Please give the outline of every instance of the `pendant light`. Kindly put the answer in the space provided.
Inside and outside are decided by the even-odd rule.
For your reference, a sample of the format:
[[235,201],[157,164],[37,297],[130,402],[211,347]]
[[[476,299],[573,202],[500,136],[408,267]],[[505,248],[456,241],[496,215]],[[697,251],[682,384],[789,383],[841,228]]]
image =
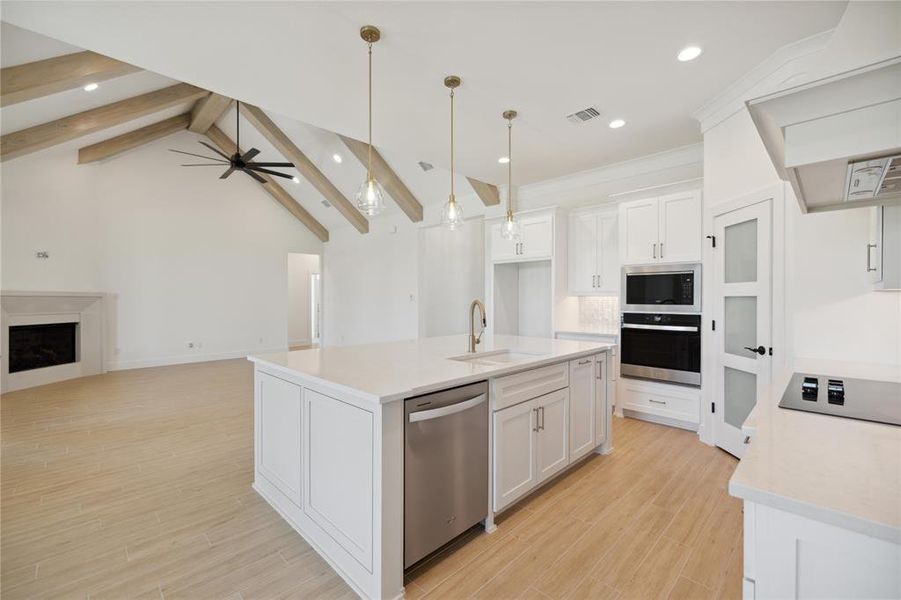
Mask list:
[[519,222],[514,219],[512,199],[513,192],[512,183],[512,121],[517,115],[516,110],[508,110],[503,112],[502,117],[507,120],[508,136],[508,148],[507,159],[508,172],[507,205],[506,217],[501,229],[501,237],[508,240],[518,240],[520,237],[520,227]]
[[447,202],[443,208],[441,215],[441,222],[447,229],[454,230],[462,226],[463,222],[463,215],[460,207],[456,200],[454,193],[454,100],[455,89],[462,83],[460,77],[452,75],[445,78],[444,83],[446,87],[450,89],[450,194]]
[[369,80],[368,95],[369,99],[368,110],[369,123],[368,136],[368,159],[367,174],[356,195],[357,206],[360,211],[369,216],[374,216],[380,213],[384,208],[384,191],[381,185],[374,178],[372,172],[372,44],[380,40],[380,32],[377,27],[370,25],[361,27],[360,36],[368,44],[368,60]]

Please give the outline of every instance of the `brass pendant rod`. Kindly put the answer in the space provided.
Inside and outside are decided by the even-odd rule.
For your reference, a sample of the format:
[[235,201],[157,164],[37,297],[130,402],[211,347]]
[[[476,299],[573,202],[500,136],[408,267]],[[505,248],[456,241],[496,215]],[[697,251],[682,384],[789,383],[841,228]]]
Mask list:
[[369,80],[368,84],[369,104],[369,117],[368,138],[369,136],[368,154],[367,181],[372,182],[372,176],[371,168],[372,158],[372,43],[368,42],[368,58]]
[[508,188],[507,209],[508,217],[512,217],[512,143],[512,118],[508,120]]
[[450,153],[451,175],[450,188],[451,190],[450,195],[452,202],[455,198],[454,193],[454,89],[451,87],[450,96]]

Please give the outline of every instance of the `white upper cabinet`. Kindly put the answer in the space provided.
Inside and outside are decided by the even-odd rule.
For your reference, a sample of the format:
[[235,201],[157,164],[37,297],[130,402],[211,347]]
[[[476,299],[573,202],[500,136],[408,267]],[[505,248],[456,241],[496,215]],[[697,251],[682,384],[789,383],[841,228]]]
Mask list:
[[615,211],[598,211],[573,213],[569,219],[568,284],[569,292],[574,295],[587,294],[614,293],[618,292],[619,272],[619,265],[617,235],[617,216]]
[[529,216],[516,216],[520,223],[520,239],[513,241],[504,239],[501,235],[501,223],[493,223],[490,228],[491,252],[491,262],[513,262],[518,261],[548,259],[553,256],[554,239],[553,228],[553,215],[549,214]]
[[622,203],[619,208],[620,234],[620,252],[623,264],[638,264],[658,262],[657,246],[659,237],[658,230],[659,209],[657,199],[652,198]]
[[701,193],[698,189],[690,191],[622,203],[619,208],[620,253],[623,264],[638,264],[700,262],[702,253],[702,216]]
[[697,262],[701,260],[702,252],[702,214],[701,197],[699,191],[689,191],[659,197],[659,244],[657,254],[661,262]]

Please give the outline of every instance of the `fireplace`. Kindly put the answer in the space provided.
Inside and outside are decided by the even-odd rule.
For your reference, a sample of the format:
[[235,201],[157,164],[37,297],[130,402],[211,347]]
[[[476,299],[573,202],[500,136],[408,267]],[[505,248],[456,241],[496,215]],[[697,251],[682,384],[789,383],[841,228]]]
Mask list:
[[66,322],[66,323],[34,324],[10,326],[9,331],[9,372],[12,373],[77,362],[77,322]]

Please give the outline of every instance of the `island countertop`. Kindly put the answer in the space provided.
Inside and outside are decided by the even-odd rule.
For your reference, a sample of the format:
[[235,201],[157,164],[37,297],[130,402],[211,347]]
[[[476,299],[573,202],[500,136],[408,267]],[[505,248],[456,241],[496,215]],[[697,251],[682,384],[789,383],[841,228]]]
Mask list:
[[901,543],[901,427],[779,408],[778,403],[793,372],[812,373],[828,373],[833,376],[897,381],[899,375],[880,370],[862,370],[824,361],[805,361],[775,376],[767,394],[762,395],[742,430],[753,437],[730,481],[729,492],[735,496],[896,543]]
[[248,360],[276,371],[333,385],[383,403],[485,379],[535,368],[608,350],[615,344],[504,335],[485,335],[477,348],[477,355],[503,350],[511,350],[532,356],[506,364],[486,364],[452,359],[467,354],[469,337],[465,334],[394,342],[351,346],[338,346],[249,356]]

